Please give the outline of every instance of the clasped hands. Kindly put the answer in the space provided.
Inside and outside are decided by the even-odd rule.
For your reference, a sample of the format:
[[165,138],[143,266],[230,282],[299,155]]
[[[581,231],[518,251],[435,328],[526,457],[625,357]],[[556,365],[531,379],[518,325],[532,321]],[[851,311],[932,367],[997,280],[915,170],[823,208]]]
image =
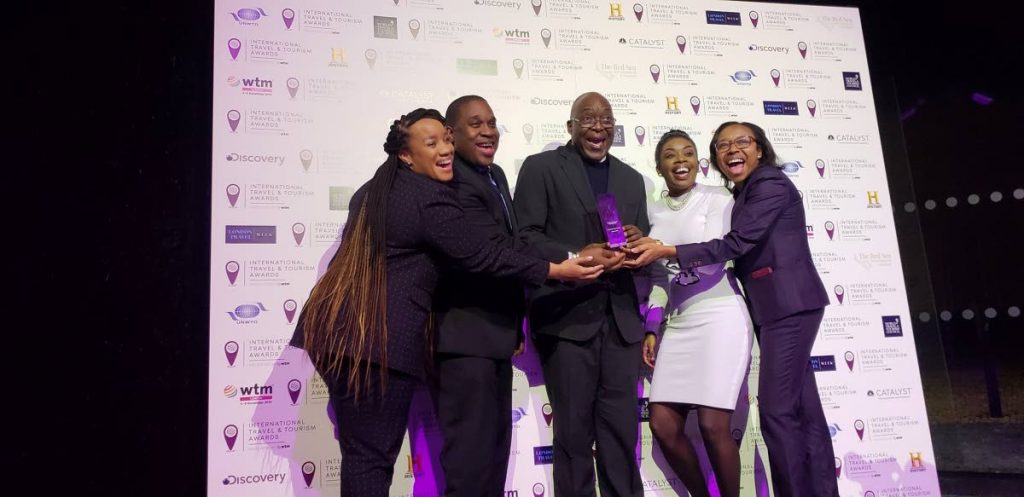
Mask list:
[[630,269],[643,267],[658,259],[676,256],[675,246],[666,246],[659,241],[643,235],[640,229],[633,225],[625,225],[624,229],[627,239],[627,245],[616,248],[609,247],[607,243],[593,243],[584,247],[578,254],[581,258],[590,257],[589,261],[581,264],[591,266],[602,265],[604,273],[617,270],[623,267]]

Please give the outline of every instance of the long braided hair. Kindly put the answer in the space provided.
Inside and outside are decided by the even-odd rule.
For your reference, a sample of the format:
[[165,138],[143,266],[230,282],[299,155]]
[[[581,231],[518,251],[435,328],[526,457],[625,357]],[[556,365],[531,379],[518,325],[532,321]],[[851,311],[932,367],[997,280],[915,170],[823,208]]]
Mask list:
[[318,371],[324,378],[332,378],[341,371],[344,363],[351,364],[347,385],[357,398],[362,389],[369,388],[371,360],[376,351],[382,389],[385,384],[387,363],[387,335],[386,219],[389,195],[399,167],[404,167],[397,155],[408,146],[409,127],[423,118],[434,119],[444,124],[444,119],[437,110],[419,108],[395,120],[391,126],[383,147],[388,156],[368,183],[365,196],[351,225],[345,227],[340,247],[325,273],[313,288],[304,310],[304,348]]

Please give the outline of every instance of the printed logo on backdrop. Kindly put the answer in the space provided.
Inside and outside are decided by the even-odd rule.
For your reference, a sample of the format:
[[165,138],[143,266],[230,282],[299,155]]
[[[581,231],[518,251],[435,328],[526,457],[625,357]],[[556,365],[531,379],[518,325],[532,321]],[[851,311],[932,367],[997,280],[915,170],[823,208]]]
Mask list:
[[534,465],[548,465],[553,463],[553,446],[550,445],[546,446],[540,446],[534,447]]
[[227,78],[226,82],[229,87],[238,88],[243,95],[262,96],[273,96],[273,81],[268,79],[257,76],[251,77],[239,77],[232,75]]
[[741,26],[742,24],[740,12],[720,11],[707,10],[706,13],[706,22],[710,25],[720,25]]
[[268,165],[279,166],[283,164],[285,160],[285,156],[281,155],[261,154],[255,154],[244,152],[231,152],[225,155],[225,160],[232,165]]
[[[786,11],[774,10],[751,11],[748,15],[755,28],[759,27],[764,30],[769,31],[794,31],[803,25],[812,22],[809,18],[799,12],[793,11]],[[769,7],[765,5],[765,10]]]
[[230,13],[230,15],[239,25],[248,26],[257,26],[262,18],[267,17],[267,15],[262,8],[250,8],[242,8]]
[[[363,19],[345,11],[335,9],[315,8],[301,10],[301,23],[299,29],[306,32],[320,33],[338,35],[346,32],[350,32],[357,27],[361,27],[364,21]],[[291,30],[297,15],[293,9],[287,8],[282,11],[282,20],[287,30]]]
[[680,40],[681,35],[677,37],[676,42],[681,54],[690,54],[695,56],[710,57],[725,57],[731,55],[740,49],[740,43],[730,36],[715,35],[709,34],[693,34]]
[[881,316],[884,337],[888,338],[897,337],[903,337],[903,331],[900,316],[896,315]]
[[283,485],[286,479],[286,473],[265,473],[267,474],[244,475],[229,475],[222,479],[222,485],[227,486],[242,485],[246,486],[255,485],[270,485],[274,484]]
[[625,134],[623,125],[615,125],[613,128],[613,137],[612,146],[619,147],[625,146]]
[[899,387],[886,387],[870,389],[866,392],[867,397],[882,401],[905,399],[910,398],[913,388],[909,387],[897,386]]
[[232,384],[226,385],[223,389],[224,396],[229,399],[237,399],[241,405],[253,405],[266,404],[273,401],[273,385],[262,385],[255,383],[250,386],[241,386],[237,387]]
[[823,372],[836,371],[836,363],[834,355],[823,355],[819,356],[812,356],[809,358],[809,362],[813,371],[818,372]]
[[844,85],[845,90],[851,90],[860,91],[863,89],[861,79],[860,72],[845,72],[845,70],[842,74]]
[[227,40],[227,46],[228,52],[232,61],[236,61],[241,52],[242,48],[242,43],[240,39],[234,37]]
[[841,133],[830,133],[827,137],[828,141],[838,144],[865,145],[869,143],[869,134]]
[[234,367],[238,355],[239,349],[239,344],[234,341],[229,341],[225,343],[223,348],[227,362],[229,367]]
[[763,105],[764,115],[795,116],[799,115],[799,107],[797,102],[793,101],[772,101],[764,100]]
[[250,325],[258,323],[258,317],[264,312],[268,312],[268,309],[260,302],[255,302],[237,305],[232,311],[226,312],[233,322],[238,325]]
[[530,45],[531,39],[531,35],[530,31],[517,28],[511,28],[495,27],[492,32],[494,37],[498,39],[503,39],[506,44],[513,45],[527,46]]
[[378,16],[373,16],[374,38],[394,39],[398,39],[398,22],[396,17]]
[[306,488],[311,488],[315,478],[317,468],[315,464],[310,461],[305,461],[301,467],[301,471]]
[[[312,54],[312,49],[303,44],[296,41],[287,41],[257,38],[247,39],[246,56],[246,61],[253,62],[286,65],[297,61],[299,57]],[[237,53],[241,50],[239,41],[239,49],[232,49],[232,41],[229,39],[228,48],[233,59],[237,59]],[[231,40],[238,40],[236,37]]]

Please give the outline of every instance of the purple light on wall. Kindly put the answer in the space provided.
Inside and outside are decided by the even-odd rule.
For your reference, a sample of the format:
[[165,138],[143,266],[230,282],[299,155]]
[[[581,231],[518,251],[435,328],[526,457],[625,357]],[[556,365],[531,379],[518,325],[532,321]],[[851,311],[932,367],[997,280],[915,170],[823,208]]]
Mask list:
[[988,96],[981,93],[976,92],[971,95],[971,100],[980,105],[987,106],[993,103],[994,99]]

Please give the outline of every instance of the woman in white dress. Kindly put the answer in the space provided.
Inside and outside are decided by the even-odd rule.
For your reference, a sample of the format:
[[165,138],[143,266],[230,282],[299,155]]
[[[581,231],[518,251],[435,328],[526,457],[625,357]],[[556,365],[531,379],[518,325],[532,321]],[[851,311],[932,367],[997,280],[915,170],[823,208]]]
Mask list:
[[[648,301],[648,331],[662,331],[655,361],[655,333],[648,334],[644,344],[644,361],[654,369],[650,397],[650,428],[668,462],[694,497],[710,496],[695,449],[683,432],[688,413],[696,410],[699,425],[721,497],[738,497],[740,476],[739,450],[730,433],[730,421],[749,362],[753,327],[744,298],[732,273],[731,263],[680,269],[677,262],[663,259],[650,265],[651,291]],[[668,245],[720,238],[730,231],[730,217],[733,204],[732,195],[725,187],[697,184],[698,158],[693,140],[684,131],[670,130],[659,140],[655,154],[658,173],[665,179],[666,188],[656,200],[649,200],[649,216],[652,226],[649,238]]]

